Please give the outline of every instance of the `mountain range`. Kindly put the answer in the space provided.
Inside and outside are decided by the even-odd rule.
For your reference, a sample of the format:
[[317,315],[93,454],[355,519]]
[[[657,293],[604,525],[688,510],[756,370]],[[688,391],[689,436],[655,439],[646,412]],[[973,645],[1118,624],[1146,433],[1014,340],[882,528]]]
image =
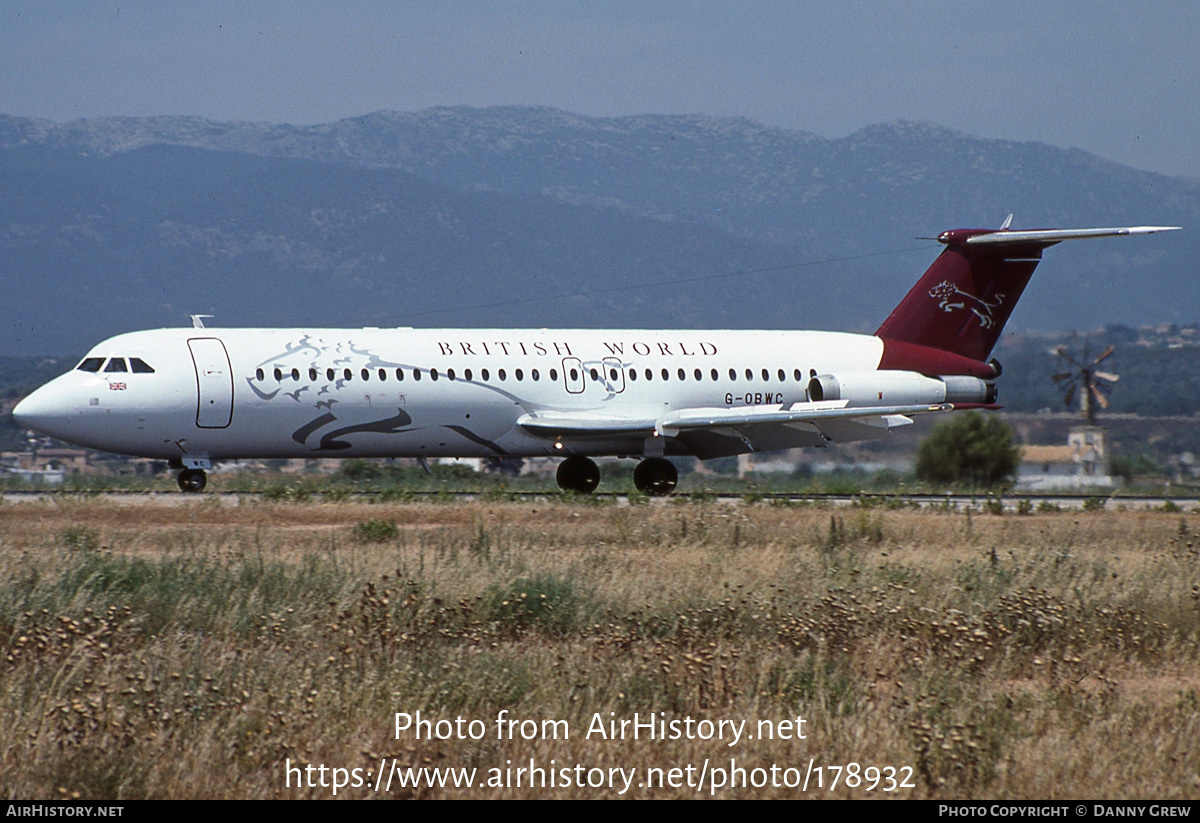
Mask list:
[[[835,140],[738,119],[687,116],[585,117],[547,108],[438,108],[414,113],[381,112],[316,126],[214,122],[190,117],[100,118],[62,124],[0,114],[0,355],[80,355],[102,338],[131,329],[186,324],[188,314],[215,314],[210,325],[555,326],[874,329],[940,250],[930,237],[947,228],[997,225],[1012,211],[1015,227],[1200,224],[1200,181],[1129,169],[1076,149],[976,137],[929,124],[898,122],[872,126]],[[1185,231],[1148,238],[1092,241],[1051,249],[1012,320],[1014,331],[1200,320],[1200,237]]]

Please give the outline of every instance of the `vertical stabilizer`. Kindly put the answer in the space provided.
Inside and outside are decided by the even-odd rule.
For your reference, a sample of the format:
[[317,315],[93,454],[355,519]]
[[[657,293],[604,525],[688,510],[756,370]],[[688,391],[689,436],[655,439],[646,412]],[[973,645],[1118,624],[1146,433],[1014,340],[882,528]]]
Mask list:
[[1151,233],[1174,230],[1179,227],[1143,227],[1052,230],[1010,230],[1008,220],[1001,230],[961,229],[944,232],[937,238],[946,248],[875,333],[879,338],[937,349],[981,361],[989,356],[1042,256],[1042,250],[1063,240]]

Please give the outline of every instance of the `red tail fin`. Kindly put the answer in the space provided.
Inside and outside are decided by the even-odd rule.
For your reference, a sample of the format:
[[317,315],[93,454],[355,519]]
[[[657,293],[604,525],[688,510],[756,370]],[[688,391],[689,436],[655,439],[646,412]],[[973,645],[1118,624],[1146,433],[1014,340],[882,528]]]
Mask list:
[[973,247],[965,242],[968,237],[989,234],[988,230],[958,230],[944,233],[939,239],[948,246],[878,329],[876,337],[911,343],[960,354],[975,360],[985,360],[996,343],[1003,328],[1041,258],[1042,245]]
[[1009,231],[1006,227],[1000,230],[960,229],[942,233],[938,239],[947,247],[875,333],[882,339],[915,344],[954,353],[980,362],[988,357],[1041,258],[1042,250],[1063,240],[1097,237],[1154,233],[1178,228],[1149,226],[1125,228]]

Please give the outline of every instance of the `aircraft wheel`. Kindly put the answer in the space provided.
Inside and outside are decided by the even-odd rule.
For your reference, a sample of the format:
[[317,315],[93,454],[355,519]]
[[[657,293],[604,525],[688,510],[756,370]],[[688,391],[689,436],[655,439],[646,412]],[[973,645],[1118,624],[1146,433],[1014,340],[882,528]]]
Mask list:
[[597,464],[589,458],[576,456],[565,459],[559,466],[556,473],[556,481],[563,490],[584,494],[591,494],[597,487],[600,480],[600,474]]
[[177,478],[177,482],[181,490],[186,493],[198,493],[203,491],[206,486],[207,480],[206,474],[203,470],[197,469],[185,469],[180,472]]
[[671,494],[677,486],[678,474],[676,467],[669,461],[664,458],[647,458],[638,464],[634,472],[634,484],[639,491],[652,496],[665,496]]

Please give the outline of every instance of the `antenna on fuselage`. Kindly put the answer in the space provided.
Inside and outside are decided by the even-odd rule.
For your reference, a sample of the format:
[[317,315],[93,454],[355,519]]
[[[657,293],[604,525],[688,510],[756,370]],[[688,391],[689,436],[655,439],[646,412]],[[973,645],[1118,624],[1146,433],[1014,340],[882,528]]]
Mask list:
[[192,314],[190,317],[192,323],[192,327],[198,329],[204,329],[205,327],[203,320],[206,318],[210,319],[214,317],[213,315],[203,314]]

